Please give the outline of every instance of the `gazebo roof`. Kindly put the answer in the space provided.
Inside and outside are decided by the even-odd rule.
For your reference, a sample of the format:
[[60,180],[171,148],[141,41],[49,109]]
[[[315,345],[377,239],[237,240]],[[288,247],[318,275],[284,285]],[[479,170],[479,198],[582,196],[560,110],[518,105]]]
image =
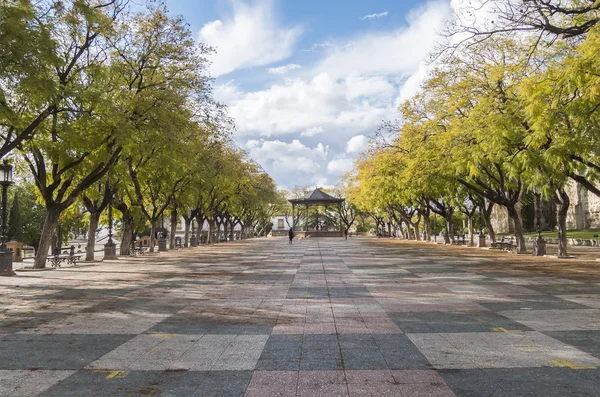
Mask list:
[[336,204],[344,202],[346,200],[343,198],[335,198],[328,194],[317,188],[312,192],[306,195],[302,198],[296,199],[290,199],[289,202],[293,204],[318,205]]

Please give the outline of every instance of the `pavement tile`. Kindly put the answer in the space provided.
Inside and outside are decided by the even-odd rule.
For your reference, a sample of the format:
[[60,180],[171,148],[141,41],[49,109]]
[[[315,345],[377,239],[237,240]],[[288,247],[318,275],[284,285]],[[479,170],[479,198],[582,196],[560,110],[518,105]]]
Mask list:
[[38,394],[74,373],[76,371],[68,370],[0,370],[0,395],[7,396],[30,396]]
[[0,369],[13,369],[22,370],[26,369],[73,370],[82,368],[131,339],[133,335],[120,334],[116,335],[69,335],[63,334],[47,335],[25,334],[14,334],[6,337],[0,341]]
[[137,395],[194,396],[511,396],[531,395],[559,396],[595,396],[600,385],[600,277],[558,274],[514,267],[500,268],[473,250],[464,256],[453,249],[375,239],[305,239],[288,246],[285,239],[255,239],[173,252],[80,268],[0,279],[0,293],[7,297],[0,318],[0,395],[107,396]]

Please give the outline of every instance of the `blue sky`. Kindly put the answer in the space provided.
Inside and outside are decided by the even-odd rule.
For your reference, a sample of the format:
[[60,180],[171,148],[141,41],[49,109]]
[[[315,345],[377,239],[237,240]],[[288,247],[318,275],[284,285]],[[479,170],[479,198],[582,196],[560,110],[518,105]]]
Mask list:
[[334,186],[352,165],[380,123],[398,117],[397,108],[401,101],[415,94],[426,73],[428,54],[432,49],[443,20],[450,15],[450,0],[422,1],[290,0],[166,0],[170,12],[183,15],[200,41],[215,47],[217,52],[210,58],[216,98],[228,106],[230,115],[236,120],[235,141],[264,167],[280,187],[290,188],[297,186]]

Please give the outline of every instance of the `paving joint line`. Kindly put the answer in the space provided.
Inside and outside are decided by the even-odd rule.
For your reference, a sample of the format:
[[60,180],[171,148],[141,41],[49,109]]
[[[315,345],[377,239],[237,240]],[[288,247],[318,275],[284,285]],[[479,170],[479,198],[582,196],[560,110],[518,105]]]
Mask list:
[[334,320],[334,324],[336,339],[338,345],[338,349],[346,387],[347,394],[350,396],[350,392],[348,382],[346,378],[346,372],[344,360],[342,353],[341,343],[340,341],[334,310],[333,312],[333,307],[331,299],[331,293],[329,288],[329,284],[327,281],[327,276],[325,270],[324,262],[322,257],[322,253],[319,241],[317,237],[317,245],[319,249],[319,255],[327,289],[328,293],[328,297],[332,314]]

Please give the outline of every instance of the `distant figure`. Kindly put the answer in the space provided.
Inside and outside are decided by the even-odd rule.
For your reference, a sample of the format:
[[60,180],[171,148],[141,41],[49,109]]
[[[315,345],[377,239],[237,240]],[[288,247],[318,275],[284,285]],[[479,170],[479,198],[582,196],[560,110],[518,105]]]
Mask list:
[[348,230],[346,227],[344,230],[344,234],[346,241],[348,237]]
[[290,228],[288,233],[289,239],[289,243],[291,246],[292,242],[292,241],[294,237],[294,233],[292,228]]

